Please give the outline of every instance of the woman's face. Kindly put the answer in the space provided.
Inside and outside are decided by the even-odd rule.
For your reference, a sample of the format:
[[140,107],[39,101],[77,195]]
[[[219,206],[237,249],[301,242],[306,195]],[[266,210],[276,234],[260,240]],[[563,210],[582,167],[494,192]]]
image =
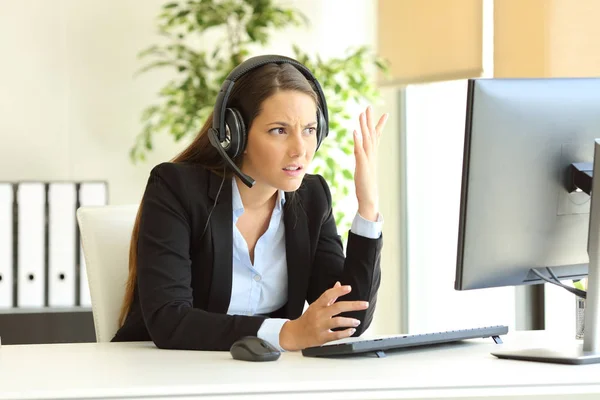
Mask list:
[[294,191],[299,188],[307,169],[315,154],[317,143],[317,110],[315,102],[309,95],[295,91],[282,91],[276,93],[264,101],[260,112],[253,122],[248,133],[248,140],[242,163],[242,171],[255,179],[257,183],[286,191]]

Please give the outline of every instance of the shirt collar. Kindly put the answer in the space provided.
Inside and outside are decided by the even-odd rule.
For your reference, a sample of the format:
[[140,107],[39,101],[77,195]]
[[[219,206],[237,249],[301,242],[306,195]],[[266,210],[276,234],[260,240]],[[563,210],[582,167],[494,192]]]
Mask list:
[[[238,186],[237,187],[236,179],[232,177],[232,206],[234,218],[234,224],[236,223],[238,218],[243,214],[244,210],[243,202],[242,202]],[[278,190],[278,199],[275,205],[274,212],[281,212],[286,201],[285,196],[285,192],[282,190]]]

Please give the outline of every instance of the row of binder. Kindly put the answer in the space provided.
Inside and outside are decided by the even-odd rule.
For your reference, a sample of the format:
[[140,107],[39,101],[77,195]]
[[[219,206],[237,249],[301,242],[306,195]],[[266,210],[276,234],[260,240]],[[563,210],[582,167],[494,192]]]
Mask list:
[[76,217],[76,210],[81,206],[95,206],[107,204],[108,190],[106,182],[0,182],[0,308],[29,308],[91,306],[91,302],[85,264]]

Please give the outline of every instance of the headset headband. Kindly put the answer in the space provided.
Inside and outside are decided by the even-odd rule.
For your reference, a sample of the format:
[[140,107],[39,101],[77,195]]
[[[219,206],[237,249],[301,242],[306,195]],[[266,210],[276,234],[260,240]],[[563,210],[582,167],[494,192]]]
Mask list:
[[[255,69],[270,63],[282,64],[284,63],[291,64],[305,76],[307,80],[312,83],[320,102],[319,106],[326,124],[328,125],[328,111],[326,101],[321,87],[318,81],[312,74],[309,69],[297,61],[288,57],[276,55],[263,55],[250,58],[233,69],[223,83],[217,97],[213,113],[213,129],[217,130],[219,142],[226,141],[225,112],[231,91],[236,81],[245,74]],[[325,130],[327,133],[328,126]]]

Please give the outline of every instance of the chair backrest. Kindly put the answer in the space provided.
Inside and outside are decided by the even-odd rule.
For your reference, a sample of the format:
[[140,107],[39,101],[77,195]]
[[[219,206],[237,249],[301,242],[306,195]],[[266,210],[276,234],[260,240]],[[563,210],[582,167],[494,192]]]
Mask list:
[[96,206],[82,207],[77,210],[77,218],[81,234],[81,239],[90,291],[94,323],[97,342],[107,342],[111,340],[118,328],[118,318],[123,300],[128,273],[128,266],[130,241],[138,205],[120,205],[118,206]]

